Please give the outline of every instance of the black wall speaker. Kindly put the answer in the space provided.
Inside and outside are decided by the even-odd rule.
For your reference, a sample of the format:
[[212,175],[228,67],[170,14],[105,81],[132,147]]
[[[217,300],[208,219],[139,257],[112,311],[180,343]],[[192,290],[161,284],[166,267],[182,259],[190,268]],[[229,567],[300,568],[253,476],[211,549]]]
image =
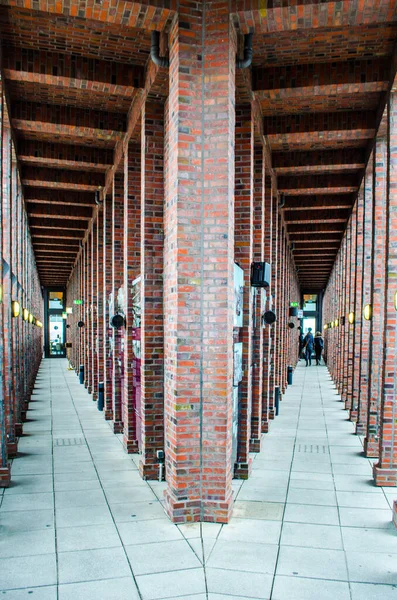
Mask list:
[[254,262],[251,266],[251,287],[267,287],[270,285],[271,273],[270,264],[265,262]]
[[293,322],[289,322],[288,325],[289,328],[291,329],[295,327],[295,324]]
[[290,307],[289,310],[289,316],[293,317],[297,317],[298,315],[298,308],[296,307]]
[[85,323],[83,321],[79,321],[77,324],[78,327],[80,328],[84,327]]
[[124,326],[125,320],[124,322],[124,317],[120,314],[116,314],[111,318],[110,323],[113,328],[118,329]]
[[276,320],[276,315],[273,311],[269,310],[263,314],[263,321],[267,324],[273,324]]

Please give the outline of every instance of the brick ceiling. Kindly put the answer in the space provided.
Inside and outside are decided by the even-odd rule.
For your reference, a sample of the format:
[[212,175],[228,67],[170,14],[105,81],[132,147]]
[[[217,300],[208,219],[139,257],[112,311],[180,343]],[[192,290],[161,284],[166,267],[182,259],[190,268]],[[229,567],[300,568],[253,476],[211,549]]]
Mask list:
[[[105,4],[95,0],[62,2],[21,0],[0,0],[0,30],[3,48],[3,72],[8,96],[34,246],[42,285],[65,285],[95,208],[95,192],[108,182],[126,135],[132,133],[131,141],[139,142],[139,118],[131,106],[139,106],[140,97],[164,98],[167,94],[168,76],[166,69],[158,69],[153,75],[149,58],[151,30],[156,29],[166,33],[173,17],[173,1],[150,0],[142,3],[111,0]],[[290,239],[294,244],[294,256],[303,288],[322,289],[326,283],[370,153],[387,92],[394,77],[393,56],[397,32],[397,2],[393,0],[267,0],[265,10],[259,0],[231,1],[234,25],[240,35],[254,30],[254,53],[252,73],[237,72],[237,104],[256,98],[257,114],[256,140],[266,134],[279,191],[283,196],[283,216]]]

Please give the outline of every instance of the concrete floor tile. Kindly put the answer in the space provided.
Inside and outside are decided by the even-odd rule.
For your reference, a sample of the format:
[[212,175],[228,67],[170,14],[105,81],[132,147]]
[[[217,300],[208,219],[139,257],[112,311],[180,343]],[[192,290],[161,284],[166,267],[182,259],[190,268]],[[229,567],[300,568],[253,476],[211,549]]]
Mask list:
[[266,600],[270,598],[273,576],[259,573],[249,573],[241,571],[234,571],[215,568],[207,568],[206,570],[209,598],[236,598],[236,600],[243,598]]
[[52,492],[53,490],[53,481],[52,474],[32,475],[18,475],[14,477],[14,470],[13,473],[13,477],[9,487],[4,491],[7,496],[13,495],[37,493]]
[[105,496],[102,490],[92,490],[76,491],[78,490],[55,492],[55,500],[56,510],[67,508],[71,508],[89,506],[106,506],[106,501]]
[[282,521],[284,510],[284,503],[263,502],[245,501],[237,499],[233,508],[233,517],[248,519],[261,519],[273,521]]
[[347,551],[346,556],[348,567],[349,577],[352,582],[365,583],[376,583],[387,584],[397,586],[397,571],[396,566],[397,562],[397,558],[396,554],[363,552],[355,552]]
[[111,504],[111,510],[113,517],[116,522],[131,522],[156,519],[165,519],[165,513],[162,505],[159,501],[149,502],[145,502],[137,502],[119,503]]
[[292,523],[284,522],[282,530],[281,545],[316,548],[343,550],[340,528],[336,526],[312,524],[300,523]]
[[373,479],[369,472],[367,477],[360,477],[348,475],[338,474],[334,474],[335,488],[338,491],[350,491],[354,492],[377,493],[382,493],[382,488],[375,486]]
[[99,549],[69,552],[58,552],[59,583],[69,583],[91,581],[95,580],[110,579],[117,577],[128,577],[131,573],[123,548],[107,548],[105,549]]
[[345,551],[369,552],[374,553],[380,552],[395,554],[396,562],[397,565],[397,532],[390,527],[389,529],[374,529],[376,528],[365,529],[354,527],[341,527]]
[[101,488],[99,479],[90,479],[86,480],[78,480],[60,481],[54,482],[54,487],[56,492],[69,492],[73,491],[94,490],[100,490]]
[[369,584],[359,583],[351,583],[351,596],[352,600],[396,600],[397,596],[397,584],[388,586],[384,585]]
[[274,582],[274,586],[272,594],[272,600],[320,600],[350,600],[350,595],[348,583],[337,581],[329,581],[321,579],[312,579],[277,575]]
[[154,543],[160,541],[167,541],[182,540],[183,537],[177,526],[172,523],[166,518],[162,519],[148,520],[129,523],[125,522],[118,523],[118,529],[121,536],[122,540],[125,545],[130,545],[150,543]]
[[59,552],[64,552],[80,550],[85,550],[102,548],[121,547],[121,541],[116,528],[114,524],[108,524],[106,525],[96,525],[80,527],[59,528],[57,532],[57,546]]
[[274,573],[278,550],[277,544],[272,545],[268,544],[257,544],[253,543],[217,540],[216,544],[208,561],[208,567],[233,570],[270,574]]
[[7,496],[5,493],[1,508],[1,512],[27,511],[25,510],[33,511],[38,510],[53,509],[53,493],[33,493],[29,494],[16,494]]
[[0,559],[1,589],[6,590],[10,589],[53,585],[57,583],[56,568],[56,559],[55,554],[45,554],[47,555],[27,556],[20,557],[16,560],[15,558],[8,558]]
[[105,492],[107,501],[111,504],[133,502],[154,501],[156,500],[156,496],[150,488],[145,482],[142,482],[140,486],[136,486],[128,488],[118,486],[114,486],[113,489],[106,488]]
[[57,528],[78,526],[95,525],[109,524],[113,522],[109,510],[107,506],[94,506],[92,507],[89,506],[85,507],[79,507],[58,509],[56,515],[56,522]]
[[32,513],[30,510],[26,511],[14,511],[16,512],[9,511],[3,513],[0,509],[0,533],[5,535],[9,532],[16,532],[52,528],[54,527],[54,509],[47,509],[45,510],[38,510],[34,511],[34,518],[32,518]]
[[341,525],[345,527],[370,528],[385,529],[393,529],[392,518],[392,513],[390,509],[361,509],[350,507],[340,507],[339,510]]
[[0,536],[0,558],[8,558],[26,556],[32,556],[44,554],[55,554],[55,530],[51,528],[49,529],[39,529],[31,531],[21,531],[13,532],[6,528],[5,529],[4,535]]
[[338,511],[337,507],[329,506],[320,506],[288,503],[286,506],[284,520],[286,522],[294,522],[318,524],[331,525],[339,525]]
[[155,600],[177,597],[185,598],[190,595],[205,593],[205,585],[204,572],[203,568],[199,568],[165,573],[137,576],[136,581],[143,600]]
[[371,508],[376,509],[388,509],[389,507],[388,503],[383,494],[359,492],[349,492],[337,491],[336,493],[339,507]]
[[177,541],[172,541],[147,544],[138,544],[131,546],[125,546],[125,550],[129,559],[134,575],[142,575],[154,573],[169,572],[182,569],[192,569],[200,567],[201,563],[195,553],[186,540],[181,540]]
[[106,580],[93,581],[84,583],[76,583],[61,585],[59,587],[59,600],[139,600],[139,595],[134,581],[132,577],[115,578]]
[[268,544],[278,544],[279,542],[281,529],[281,522],[277,521],[273,521],[233,518],[227,526],[223,527],[219,535],[218,539],[222,541],[237,541]]
[[335,493],[334,491],[324,490],[302,489],[298,489],[290,488],[287,499],[287,503],[308,505],[327,506],[336,506],[337,503]]
[[337,580],[344,581],[348,581],[344,552],[336,550],[314,548],[307,548],[287,546],[281,546],[280,553],[277,565],[277,575],[284,575]]

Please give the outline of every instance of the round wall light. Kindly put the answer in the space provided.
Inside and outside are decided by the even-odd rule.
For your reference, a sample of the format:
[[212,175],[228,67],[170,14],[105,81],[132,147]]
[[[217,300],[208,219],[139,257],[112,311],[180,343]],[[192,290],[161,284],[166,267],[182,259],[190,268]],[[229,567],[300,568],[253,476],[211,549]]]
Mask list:
[[397,309],[397,290],[394,295],[394,307],[396,311]]
[[21,310],[20,304],[17,300],[13,300],[15,301],[12,301],[11,306],[12,317],[18,317],[20,314],[20,308]]
[[338,327],[339,325],[339,321],[337,318],[334,322],[335,327]]
[[354,324],[355,320],[355,314],[354,312],[350,312],[348,316],[348,321],[350,324]]
[[366,304],[364,307],[364,311],[363,312],[365,321],[366,320],[371,320],[372,316],[372,305],[370,304]]
[[31,323],[32,324],[34,320],[34,317],[32,313],[29,313],[29,318],[28,316],[29,323]]
[[328,324],[325,324],[324,326],[324,330],[328,329]]
[[41,321],[37,320],[36,321],[35,323],[37,327],[42,328],[43,326]]
[[28,321],[29,317],[29,312],[27,308],[23,308],[22,315],[22,317],[24,321]]
[[333,320],[331,323],[331,328],[334,328],[335,327],[335,323]]

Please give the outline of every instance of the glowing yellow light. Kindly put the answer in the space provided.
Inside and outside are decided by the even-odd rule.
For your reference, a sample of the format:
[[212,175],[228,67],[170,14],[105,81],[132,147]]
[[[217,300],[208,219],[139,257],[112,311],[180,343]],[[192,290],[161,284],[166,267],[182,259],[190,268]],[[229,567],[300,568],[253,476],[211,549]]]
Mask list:
[[350,312],[348,316],[348,320],[350,324],[353,324],[355,321],[355,314],[354,312]]
[[331,323],[331,328],[334,328],[335,325],[333,320]]
[[29,319],[28,317],[29,323],[31,323],[32,324],[34,320],[34,317],[32,313],[29,313]]
[[67,318],[67,312],[63,312],[62,315],[62,317],[65,321]]
[[18,301],[14,300],[11,305],[12,315],[14,317],[18,317],[20,314],[20,304]]
[[371,320],[372,314],[372,305],[370,304],[368,304],[364,306],[364,318],[367,320]]
[[73,312],[73,308],[71,307],[66,307],[66,313],[68,314],[72,314]]
[[397,309],[397,290],[394,295],[394,305],[396,311]]
[[334,323],[335,327],[338,327],[339,325],[339,321],[337,318]]
[[41,321],[37,320],[36,321],[36,326],[41,328],[43,326]]
[[324,330],[325,330],[329,327],[328,326],[326,323],[324,326]]
[[23,320],[26,321],[27,321],[29,317],[29,313],[28,309],[24,308],[23,307],[22,316]]
[[3,287],[1,283],[0,285],[0,303],[2,303],[3,299]]

